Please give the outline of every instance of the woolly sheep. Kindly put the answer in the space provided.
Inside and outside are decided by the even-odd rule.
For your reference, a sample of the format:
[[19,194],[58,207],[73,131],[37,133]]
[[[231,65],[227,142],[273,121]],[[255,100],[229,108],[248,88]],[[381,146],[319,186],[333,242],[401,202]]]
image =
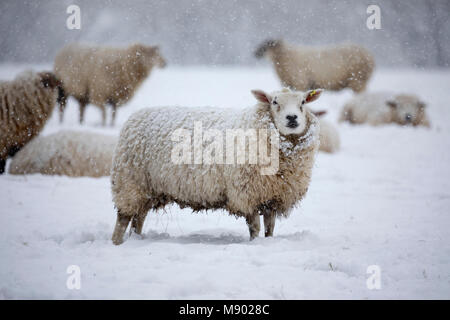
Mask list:
[[7,158],[12,156],[41,131],[52,112],[56,103],[58,81],[52,73],[48,72],[44,72],[36,73],[32,71],[26,71],[17,76],[13,81],[4,81],[0,82],[0,174],[4,173]]
[[72,131],[62,131],[46,136],[39,136],[34,139],[14,156],[9,167],[9,173],[14,174],[29,174],[38,173],[48,175],[64,175],[74,177],[86,176],[95,177],[108,176],[110,173],[114,148],[117,141],[117,137],[88,132]]
[[417,96],[409,94],[402,94],[396,95],[386,92],[380,92],[376,93],[365,93],[357,95],[345,104],[341,112],[339,122],[347,121],[353,124],[358,124],[367,123],[374,126],[390,123],[396,123],[402,125],[422,126],[431,127],[425,111],[425,103],[420,100]]
[[[319,144],[319,128],[317,118],[303,105],[317,99],[322,91],[296,92],[285,89],[271,94],[258,90],[251,91],[258,101],[256,107],[235,111],[229,109],[166,107],[144,109],[132,115],[122,128],[114,156],[111,180],[113,198],[117,211],[117,220],[112,239],[116,245],[121,243],[128,224],[132,220],[131,229],[140,235],[148,210],[161,208],[170,203],[176,203],[181,207],[189,207],[196,211],[221,208],[238,217],[245,217],[252,239],[258,236],[260,228],[259,214],[264,215],[265,236],[272,236],[276,216],[288,217],[290,209],[306,194],[309,185],[313,163]],[[270,130],[276,133],[277,137],[259,136],[260,155],[270,148],[270,157],[277,159],[271,163],[272,168],[262,161],[255,163],[245,157],[245,161],[234,161],[234,138],[244,139],[244,143],[237,150],[256,150],[256,140],[242,138],[250,128],[259,132]],[[179,129],[189,136],[181,145],[189,147],[193,129],[194,163],[190,151],[185,152],[187,162],[173,162],[173,156],[178,154]],[[228,141],[227,152],[231,149],[232,161],[224,161],[216,142],[223,142],[223,136]],[[196,131],[206,129],[204,138],[198,138]],[[208,153],[216,158],[209,162],[205,160]],[[198,157],[199,146],[206,151]],[[228,140],[228,135],[233,132],[237,135]],[[214,143],[206,144],[214,136]]]
[[318,88],[322,88],[336,91],[349,87],[355,92],[360,92],[364,90],[367,82],[371,75],[375,64],[372,55],[364,48],[360,46],[352,44],[347,44],[324,47],[298,46],[291,45],[281,40],[269,40],[260,45],[254,55],[259,58],[266,56],[273,62],[276,71],[283,85],[298,90],[308,90]]
[[319,118],[320,132],[319,136],[320,144],[319,151],[321,151],[329,153],[333,153],[337,152],[340,148],[340,140],[339,133],[337,129],[334,125],[327,121],[321,117],[326,114],[326,111],[319,111],[317,112],[312,112]]
[[58,101],[60,105],[60,119],[62,123],[67,97],[72,96],[78,101],[80,110],[80,123],[83,123],[85,107],[89,102],[101,108],[102,113],[102,124],[106,125],[106,104],[110,104],[112,108],[111,126],[114,124],[117,108],[131,99],[136,91],[149,74],[154,66],[165,67],[166,63],[157,46],[147,46],[136,44],[126,48],[115,48],[70,44],[62,49],[56,56],[54,66],[54,72],[62,82],[59,92]]

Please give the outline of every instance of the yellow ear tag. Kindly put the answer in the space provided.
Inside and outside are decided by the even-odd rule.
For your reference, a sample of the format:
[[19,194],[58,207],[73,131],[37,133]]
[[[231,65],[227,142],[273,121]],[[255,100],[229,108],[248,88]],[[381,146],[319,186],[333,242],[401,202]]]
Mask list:
[[310,92],[310,97],[314,96],[316,94],[316,90],[312,90],[314,91]]

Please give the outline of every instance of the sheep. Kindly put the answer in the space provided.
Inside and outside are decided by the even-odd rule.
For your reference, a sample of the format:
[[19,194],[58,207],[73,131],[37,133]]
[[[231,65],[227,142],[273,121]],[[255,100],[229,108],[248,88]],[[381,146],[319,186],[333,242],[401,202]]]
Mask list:
[[73,96],[79,103],[80,116],[79,121],[83,124],[85,108],[88,103],[92,103],[100,108],[102,112],[102,125],[106,125],[106,104],[111,104],[112,110],[111,125],[114,125],[117,107],[121,106],[131,99],[136,91],[149,74],[154,66],[164,68],[166,63],[157,46],[145,46],[141,44],[137,44],[124,48],[116,48],[71,44],[66,46],[57,54],[54,64],[54,72],[62,82],[58,98],[60,113],[60,122],[63,122],[63,115],[68,96]]
[[340,140],[339,133],[336,127],[332,124],[321,117],[326,114],[326,111],[314,111],[314,115],[319,118],[320,132],[319,136],[320,144],[319,150],[328,153],[333,153],[337,152],[340,148]]
[[[292,207],[303,198],[309,186],[315,155],[319,146],[319,127],[317,118],[303,105],[317,99],[323,91],[293,92],[287,88],[270,94],[260,90],[251,91],[258,102],[256,106],[238,111],[226,109],[203,107],[194,108],[172,107],[159,107],[144,109],[133,114],[123,126],[114,155],[111,176],[111,185],[114,203],[117,210],[117,219],[112,238],[113,244],[122,244],[124,234],[131,219],[131,230],[140,235],[148,210],[162,208],[171,203],[177,203],[181,208],[189,207],[195,211],[222,208],[237,217],[245,217],[250,233],[250,240],[259,235],[260,225],[259,214],[264,216],[265,236],[272,236],[276,217],[288,217]],[[255,161],[254,156],[242,157],[242,151],[255,150],[258,139],[259,157],[270,148],[270,161]],[[226,137],[227,157],[225,162],[220,147]],[[234,145],[236,136],[239,141],[236,161]],[[207,130],[203,139],[197,132],[203,132],[203,125]],[[193,140],[194,161],[190,155]],[[262,133],[266,130],[271,132],[270,138]],[[211,144],[206,143],[212,138]]]
[[425,111],[427,105],[416,96],[411,94],[395,94],[387,92],[378,92],[376,93],[365,93],[357,95],[345,104],[341,112],[339,122],[347,121],[352,124],[358,124],[367,123],[374,126],[390,123],[394,123],[405,126],[406,125],[431,127]]
[[374,59],[370,53],[364,48],[360,46],[352,44],[344,44],[326,47],[298,46],[291,45],[282,40],[269,40],[262,43],[255,53],[255,57],[260,58],[266,55],[273,63],[276,71],[283,85],[298,90],[304,91],[319,88],[337,91],[346,88],[350,88],[355,92],[360,92],[364,90],[375,66]]
[[64,175],[74,177],[86,176],[93,177],[109,176],[111,167],[113,153],[117,140],[115,136],[106,135],[88,132],[72,131],[68,130],[59,132],[45,136],[40,136],[35,138],[14,156],[9,167],[9,173],[14,175],[38,173],[48,175]]
[[4,174],[7,157],[11,157],[35,136],[38,135],[51,115],[56,104],[57,94],[57,88],[59,82],[53,73],[47,72],[42,72],[38,73],[31,71],[25,71],[17,76],[13,81],[0,81],[0,174]]
[[334,126],[329,122],[323,119],[319,119],[320,129],[320,133],[319,137],[320,139],[320,146],[319,150],[328,153],[336,153],[340,148],[340,139],[339,134],[335,126]]

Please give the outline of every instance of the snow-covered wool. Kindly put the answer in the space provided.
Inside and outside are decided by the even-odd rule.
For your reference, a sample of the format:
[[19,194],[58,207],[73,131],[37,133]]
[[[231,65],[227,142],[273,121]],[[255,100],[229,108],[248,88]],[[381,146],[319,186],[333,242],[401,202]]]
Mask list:
[[58,99],[60,106],[60,119],[62,123],[67,97],[72,96],[79,102],[80,114],[80,123],[83,122],[85,106],[90,102],[101,109],[103,126],[106,124],[106,105],[110,104],[112,108],[111,124],[114,124],[117,107],[121,106],[131,99],[136,91],[156,65],[161,68],[165,67],[166,63],[157,46],[145,46],[141,44],[136,44],[126,48],[116,48],[71,44],[64,47],[56,56],[54,66],[54,72],[62,82]]
[[323,119],[319,119],[320,131],[319,140],[320,138],[320,145],[319,150],[325,152],[330,153],[334,153],[340,150],[340,140],[339,133],[336,127],[331,123]]
[[29,141],[41,131],[52,112],[56,103],[58,81],[52,73],[48,72],[44,72],[36,73],[32,71],[25,71],[17,76],[13,81],[4,81],[0,82],[0,174],[4,173],[7,158],[12,156]]
[[340,140],[339,133],[337,129],[334,125],[327,121],[322,118],[328,111],[313,111],[314,115],[319,118],[320,132],[319,136],[320,144],[319,151],[321,151],[329,153],[333,153],[337,152],[340,148]]
[[390,123],[396,123],[402,125],[422,126],[429,127],[431,126],[425,111],[427,105],[416,96],[411,94],[395,94],[387,92],[378,92],[376,93],[363,93],[354,97],[344,105],[339,120],[340,122],[347,121],[353,124],[358,124],[367,123],[374,126]]
[[[304,93],[284,89],[270,94],[258,90],[252,91],[259,102],[256,106],[238,111],[226,109],[203,107],[196,108],[168,107],[150,108],[139,111],[132,115],[122,128],[118,144],[115,151],[111,176],[113,200],[117,209],[117,220],[112,239],[114,244],[120,244],[129,223],[132,218],[132,229],[140,235],[147,212],[151,209],[156,210],[170,203],[176,203],[181,207],[189,207],[196,211],[221,208],[238,217],[245,217],[252,239],[259,234],[260,227],[259,214],[264,215],[265,236],[272,236],[276,217],[281,216],[287,217],[291,208],[302,199],[309,186],[315,155],[319,146],[319,122],[312,112],[302,105],[313,101],[319,97],[321,90],[315,90]],[[247,157],[244,163],[225,164],[217,162],[210,164],[176,164],[172,161],[171,154],[175,145],[171,138],[177,129],[184,128],[190,132],[201,122],[203,130],[215,130],[216,135],[226,135],[228,129],[240,129],[273,130],[279,138],[279,144],[269,137],[261,140],[264,146],[278,156],[278,170],[273,174],[263,175],[260,170],[266,167],[262,164],[251,164]],[[257,142],[247,139],[245,145],[245,150],[249,150]],[[204,148],[208,148],[207,138],[202,138],[200,145]],[[271,149],[274,143],[278,149]]]
[[375,65],[373,56],[364,48],[360,46],[352,44],[346,44],[323,47],[301,46],[296,46],[289,44],[282,40],[269,40],[262,43],[255,53],[255,56],[259,58],[266,56],[272,61],[275,69],[283,85],[298,90],[308,90],[318,88],[323,88],[329,90],[340,90],[346,88],[350,88],[355,92],[360,92],[364,90],[367,82],[370,78]]
[[14,156],[9,167],[9,173],[14,174],[29,174],[38,173],[48,175],[64,175],[74,177],[86,176],[95,177],[108,176],[110,173],[113,153],[117,141],[117,137],[89,132],[69,131],[62,131],[46,136],[40,136],[35,138]]

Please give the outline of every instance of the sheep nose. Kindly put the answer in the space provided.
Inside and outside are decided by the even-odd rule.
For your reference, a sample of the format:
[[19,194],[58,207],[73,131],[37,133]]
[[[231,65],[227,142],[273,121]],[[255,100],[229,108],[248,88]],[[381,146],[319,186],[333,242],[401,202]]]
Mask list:
[[299,117],[296,115],[287,115],[286,117],[288,121],[294,121]]

